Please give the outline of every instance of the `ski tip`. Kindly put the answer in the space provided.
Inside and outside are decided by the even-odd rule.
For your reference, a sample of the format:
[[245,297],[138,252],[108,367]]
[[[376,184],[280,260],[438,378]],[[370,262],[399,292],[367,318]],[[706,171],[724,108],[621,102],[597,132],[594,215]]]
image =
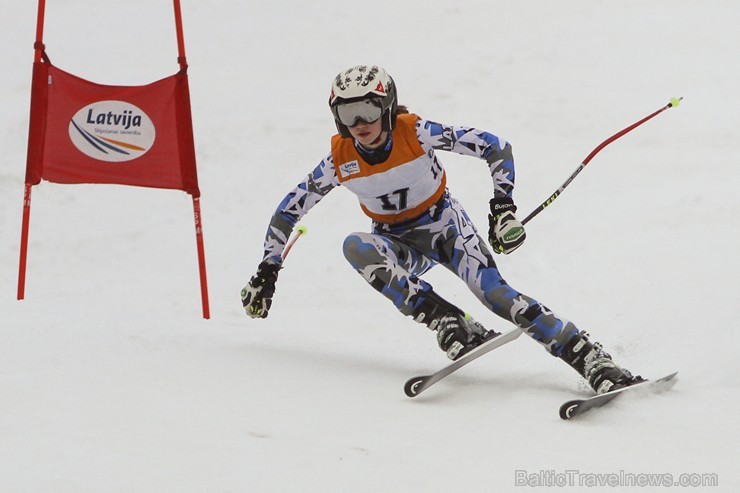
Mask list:
[[404,391],[407,396],[413,398],[420,394],[425,388],[424,384],[428,377],[415,377],[410,379],[405,383],[404,387]]
[[663,389],[668,390],[674,386],[678,380],[676,377],[678,373],[678,370],[664,377],[658,379],[653,382],[660,384]]

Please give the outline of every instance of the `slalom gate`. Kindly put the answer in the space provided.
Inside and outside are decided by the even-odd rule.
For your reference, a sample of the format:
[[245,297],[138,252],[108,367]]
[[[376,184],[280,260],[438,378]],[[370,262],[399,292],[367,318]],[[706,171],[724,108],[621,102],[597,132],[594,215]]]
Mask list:
[[197,175],[190,100],[181,13],[179,0],[174,0],[179,70],[176,74],[144,86],[115,86],[96,84],[61,70],[52,64],[43,41],[45,0],[39,0],[31,91],[30,119],[25,182],[17,298],[24,300],[32,187],[43,180],[61,184],[114,184],[180,190],[192,196],[197,248],[203,318],[210,318],[199,190]]

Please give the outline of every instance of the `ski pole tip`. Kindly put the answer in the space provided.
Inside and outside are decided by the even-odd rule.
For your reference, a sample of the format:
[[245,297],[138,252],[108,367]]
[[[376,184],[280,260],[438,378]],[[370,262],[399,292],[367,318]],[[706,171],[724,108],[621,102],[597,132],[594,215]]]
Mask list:
[[302,235],[308,234],[307,233],[307,227],[303,225],[298,225],[296,229],[297,234]]
[[684,97],[674,97],[672,98],[671,99],[669,105],[671,107],[678,107],[683,98]]

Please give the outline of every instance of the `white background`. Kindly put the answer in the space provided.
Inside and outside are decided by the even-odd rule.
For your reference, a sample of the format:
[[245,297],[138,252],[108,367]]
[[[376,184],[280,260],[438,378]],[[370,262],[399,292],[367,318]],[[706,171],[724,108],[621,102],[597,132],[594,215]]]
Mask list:
[[[546,491],[552,488],[515,487],[515,471],[579,470],[584,473],[716,473],[720,486],[702,491],[737,491],[740,399],[738,395],[738,254],[740,83],[738,2],[732,0],[504,2],[373,1],[182,2],[213,318],[201,320],[191,201],[183,192],[114,186],[42,184],[34,187],[26,300],[15,301],[36,3],[2,0],[0,167],[0,492],[273,492]],[[256,321],[244,316],[238,293],[261,260],[263,234],[279,200],[326,155],[334,126],[326,103],[334,74],[358,62],[383,64],[398,82],[400,101],[425,118],[486,129],[512,142],[517,166],[516,199],[523,217],[551,194],[599,142],[680,95],[686,100],[603,150],[559,199],[528,225],[528,243],[498,264],[508,282],[593,334],[621,364],[648,378],[679,370],[679,382],[669,394],[623,399],[570,423],[559,420],[556,409],[567,399],[589,394],[572,370],[525,337],[476,362],[413,401],[401,392],[406,379],[447,363],[429,330],[402,316],[355,273],[341,256],[341,243],[348,233],[370,228],[350,192],[338,188],[304,218],[310,234],[297,243],[281,273],[270,318]],[[48,0],[44,41],[53,64],[82,77],[105,84],[145,84],[178,71],[172,4],[165,1],[92,2]],[[452,190],[484,233],[492,187],[485,162],[440,152]],[[438,291],[493,329],[510,326],[486,311],[449,272],[437,268],[426,277]],[[672,488],[605,488],[582,491],[666,491]]]

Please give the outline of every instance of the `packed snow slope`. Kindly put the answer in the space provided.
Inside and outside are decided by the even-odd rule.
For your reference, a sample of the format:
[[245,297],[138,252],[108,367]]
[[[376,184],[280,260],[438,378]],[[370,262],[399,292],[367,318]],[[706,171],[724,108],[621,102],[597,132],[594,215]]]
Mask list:
[[[115,186],[41,184],[34,187],[26,300],[15,300],[36,12],[35,2],[3,1],[0,149],[0,492],[344,492],[683,491],[680,480],[706,485],[698,491],[739,491],[740,409],[738,347],[740,165],[739,3],[733,0],[501,2],[390,1],[182,2],[195,127],[212,318],[201,319],[191,201],[184,192]],[[517,168],[516,200],[522,217],[547,198],[600,141],[681,95],[685,101],[604,149],[553,205],[528,224],[528,240],[517,253],[497,260],[508,282],[593,334],[621,364],[648,378],[679,370],[679,382],[669,394],[623,399],[570,423],[559,420],[556,409],[567,399],[588,394],[573,371],[525,336],[485,357],[411,401],[401,391],[406,378],[446,364],[429,330],[400,315],[343,260],[340,244],[348,233],[370,228],[350,192],[337,188],[303,220],[310,233],[296,244],[281,273],[270,318],[256,321],[245,317],[238,294],[261,260],[263,236],[271,213],[282,198],[327,153],[334,126],[326,104],[331,80],[338,71],[359,63],[380,63],[396,78],[401,102],[427,119],[488,129],[513,143]],[[171,1],[104,2],[48,0],[44,41],[52,61],[60,68],[98,83],[142,85],[178,71]],[[484,234],[492,187],[485,162],[442,153],[451,189]],[[510,328],[488,312],[443,268],[427,274],[437,290],[492,328]],[[639,474],[665,474],[658,485],[637,484]]]

